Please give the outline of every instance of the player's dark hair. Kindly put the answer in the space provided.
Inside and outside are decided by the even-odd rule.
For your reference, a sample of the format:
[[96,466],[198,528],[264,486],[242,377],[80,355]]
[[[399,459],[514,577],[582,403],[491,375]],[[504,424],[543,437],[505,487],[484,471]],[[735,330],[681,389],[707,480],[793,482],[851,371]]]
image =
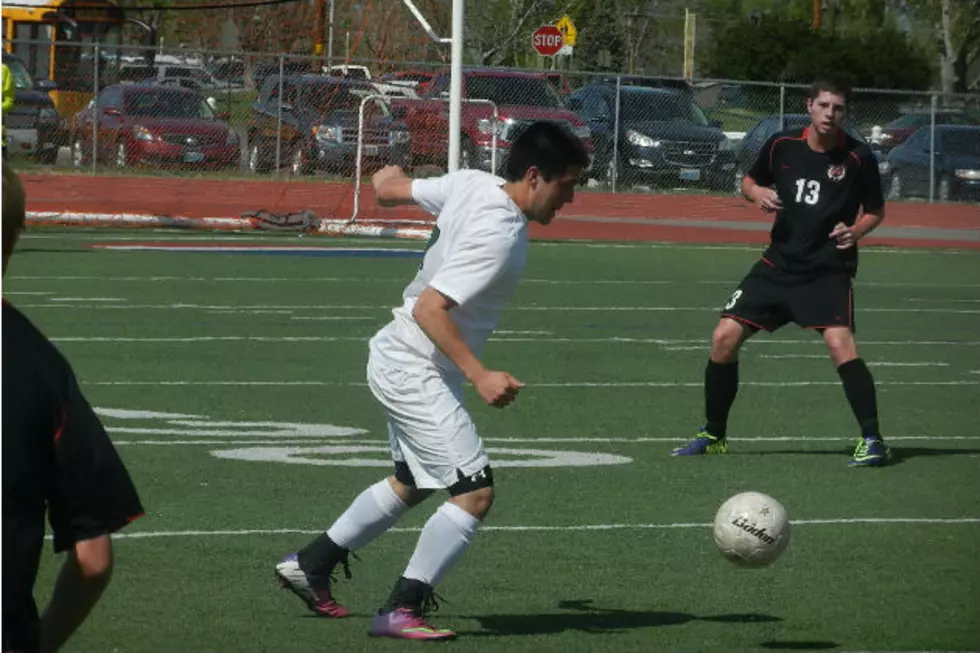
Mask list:
[[808,99],[815,100],[821,92],[826,92],[842,96],[846,105],[850,105],[851,97],[851,90],[849,86],[838,81],[827,78],[821,78],[814,81],[810,88]]
[[504,171],[504,177],[512,183],[521,180],[532,166],[540,170],[545,180],[549,181],[563,174],[571,167],[588,168],[589,155],[582,141],[567,128],[557,123],[548,121],[537,121],[522,130],[510,149]]

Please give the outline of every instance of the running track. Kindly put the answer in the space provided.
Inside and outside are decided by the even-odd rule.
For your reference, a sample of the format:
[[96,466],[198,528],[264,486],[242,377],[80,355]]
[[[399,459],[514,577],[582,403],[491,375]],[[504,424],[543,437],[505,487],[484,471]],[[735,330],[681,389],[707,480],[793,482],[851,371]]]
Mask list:
[[[311,209],[320,217],[347,218],[352,214],[354,188],[351,184],[309,181],[228,181],[64,174],[26,174],[21,177],[28,195],[28,211],[64,211],[106,213],[131,213],[170,216],[203,217],[237,217],[247,211],[262,209],[278,213]],[[681,195],[651,195],[580,192],[548,228],[532,224],[531,237],[542,239],[583,239],[587,240],[735,243],[767,243],[771,217],[736,197]],[[890,202],[885,222],[865,244],[874,245],[980,249],[980,204],[930,204],[922,202]],[[361,196],[361,217],[423,219],[424,215],[416,209],[381,210],[376,207],[371,189],[365,186]]]

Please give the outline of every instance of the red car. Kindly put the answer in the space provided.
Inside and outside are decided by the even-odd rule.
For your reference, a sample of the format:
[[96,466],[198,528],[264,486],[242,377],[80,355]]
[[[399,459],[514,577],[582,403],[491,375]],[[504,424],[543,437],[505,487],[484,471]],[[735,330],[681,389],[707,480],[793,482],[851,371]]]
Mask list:
[[[501,69],[473,68],[464,70],[462,84],[462,102],[460,167],[500,172],[512,141],[526,125],[539,120],[547,120],[564,125],[581,138],[591,157],[595,149],[589,125],[566,106],[553,81],[541,73]],[[449,137],[448,94],[451,74],[447,71],[436,75],[427,90],[427,94],[418,100],[392,100],[393,115],[405,123],[411,133],[411,160],[413,165],[446,165]],[[493,113],[494,105],[497,110],[496,122]],[[496,157],[492,151],[496,140]]]
[[230,129],[225,115],[216,114],[198,92],[174,87],[137,84],[119,84],[105,87],[89,105],[74,117],[72,143],[72,159],[75,166],[81,167],[92,160],[93,150],[98,149],[98,162],[110,162],[120,168],[142,164],[159,164],[171,166],[224,167],[236,164],[241,160],[238,134]]

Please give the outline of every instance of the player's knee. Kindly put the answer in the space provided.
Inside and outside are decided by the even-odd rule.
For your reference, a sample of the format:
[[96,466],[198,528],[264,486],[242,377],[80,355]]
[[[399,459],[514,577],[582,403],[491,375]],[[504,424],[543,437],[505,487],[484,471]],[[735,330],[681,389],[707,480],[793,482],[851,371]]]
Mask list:
[[435,491],[424,489],[420,489],[416,487],[415,482],[407,466],[403,462],[404,468],[400,468],[397,462],[395,474],[389,477],[388,481],[393,491],[404,503],[410,507],[414,506],[428,498]]
[[489,512],[494,500],[494,489],[491,487],[486,487],[473,490],[459,495],[455,495],[450,498],[450,502],[454,503],[468,513],[481,520],[485,518]]
[[723,319],[719,322],[712,335],[711,359],[715,361],[721,363],[734,361],[737,357],[739,349],[743,340],[743,327],[732,320]]
[[827,346],[830,357],[837,367],[858,357],[856,344],[852,334],[849,329],[839,328],[825,330],[824,334],[824,340]]
[[451,496],[450,501],[477,518],[482,519],[487,515],[493,503],[494,495],[492,468],[488,465],[478,472],[467,476],[457,471],[458,481],[448,489]]

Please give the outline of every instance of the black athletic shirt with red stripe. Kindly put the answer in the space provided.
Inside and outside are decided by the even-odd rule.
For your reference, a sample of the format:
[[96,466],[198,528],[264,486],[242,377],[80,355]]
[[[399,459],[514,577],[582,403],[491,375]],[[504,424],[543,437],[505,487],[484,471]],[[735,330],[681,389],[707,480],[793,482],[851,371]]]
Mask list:
[[45,515],[50,521],[56,553],[68,550],[77,542],[114,532],[143,514],[142,504],[128,473],[97,416],[81,392],[70,364],[23,314],[4,300],[2,304],[2,354],[3,394],[2,417],[3,530],[2,534],[3,578],[3,651],[36,651],[38,647],[38,615],[33,593],[45,532]]
[[862,208],[865,213],[879,212],[884,205],[877,160],[868,146],[840,131],[837,147],[827,152],[814,152],[807,144],[808,128],[779,132],[765,143],[748,175],[763,187],[775,186],[782,204],[771,231],[771,242],[764,257],[777,268],[791,273],[816,274],[843,272],[852,276],[857,273],[857,246],[839,251],[829,235],[838,221],[853,226]]

